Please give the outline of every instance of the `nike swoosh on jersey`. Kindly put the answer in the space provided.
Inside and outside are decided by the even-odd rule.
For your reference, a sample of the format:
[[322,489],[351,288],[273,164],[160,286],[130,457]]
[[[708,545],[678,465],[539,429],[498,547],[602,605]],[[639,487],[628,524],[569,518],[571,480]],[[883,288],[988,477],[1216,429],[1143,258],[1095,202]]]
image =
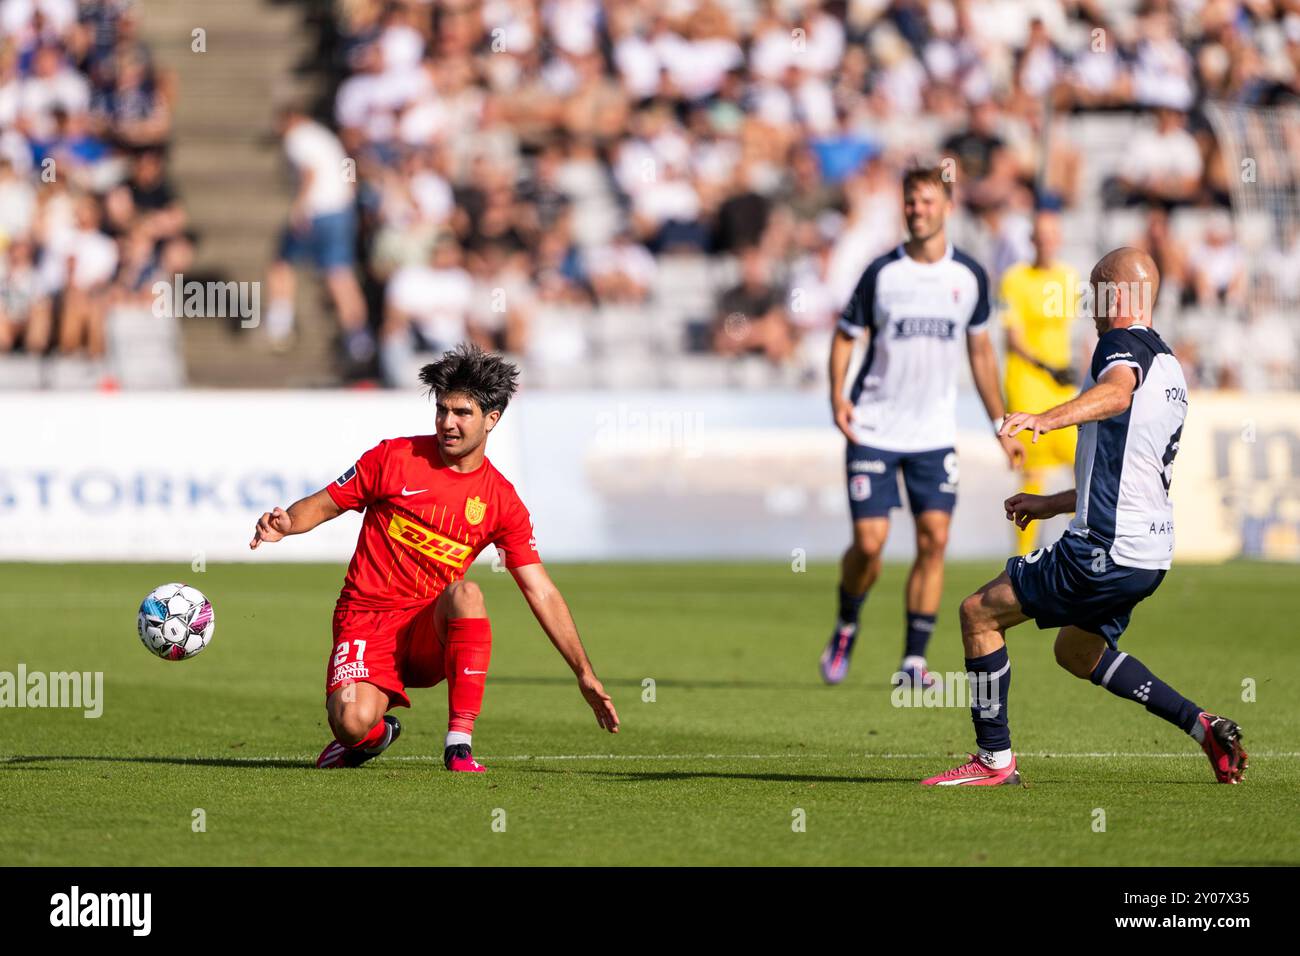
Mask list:
[[485,670],[477,670],[473,671],[467,668],[463,668],[463,673],[466,675],[484,675],[488,672]]
[[409,490],[404,486],[401,492],[402,496],[409,496],[418,494],[423,493],[430,489]]

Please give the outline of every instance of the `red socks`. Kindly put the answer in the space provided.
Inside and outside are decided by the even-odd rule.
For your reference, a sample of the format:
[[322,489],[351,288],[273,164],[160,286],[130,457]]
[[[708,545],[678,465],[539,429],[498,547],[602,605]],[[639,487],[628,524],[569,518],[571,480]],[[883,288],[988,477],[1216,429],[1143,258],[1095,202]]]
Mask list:
[[488,618],[454,618],[447,621],[445,672],[449,687],[449,731],[471,734],[476,717],[480,714],[491,651],[491,628]]
[[382,742],[387,731],[387,723],[381,718],[363,739],[356,743],[350,745],[344,744],[348,749],[357,750],[361,750],[376,746]]

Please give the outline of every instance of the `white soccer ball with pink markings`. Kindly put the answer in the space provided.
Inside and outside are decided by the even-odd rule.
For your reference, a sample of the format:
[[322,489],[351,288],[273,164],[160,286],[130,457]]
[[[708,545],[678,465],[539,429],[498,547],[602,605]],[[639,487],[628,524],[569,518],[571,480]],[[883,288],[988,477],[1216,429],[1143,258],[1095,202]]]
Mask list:
[[180,583],[169,583],[155,588],[142,602],[138,617],[138,631],[141,642],[152,653],[166,660],[177,661],[192,658],[208,646],[215,628],[214,610],[211,603],[197,588]]

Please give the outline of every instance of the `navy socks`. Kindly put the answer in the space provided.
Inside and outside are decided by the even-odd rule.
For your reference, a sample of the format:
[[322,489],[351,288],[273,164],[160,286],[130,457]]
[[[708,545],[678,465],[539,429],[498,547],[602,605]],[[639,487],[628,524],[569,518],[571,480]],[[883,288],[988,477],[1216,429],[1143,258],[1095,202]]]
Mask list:
[[861,609],[867,597],[867,592],[860,595],[852,595],[841,585],[838,592],[839,598],[839,622],[841,626],[850,625],[855,627],[858,625]]
[[1174,724],[1187,733],[1191,733],[1201,709],[1195,703],[1184,697],[1156,677],[1136,658],[1107,647],[1090,676],[1091,681],[1119,697],[1142,703],[1148,711]]
[[907,625],[904,657],[925,657],[928,644],[935,628],[936,615],[913,613],[909,611],[907,615]]
[[1007,702],[1010,683],[1010,664],[1006,645],[983,657],[965,659],[971,696],[971,713],[978,745],[984,751],[995,752],[1009,750],[1011,746],[1007,714]]

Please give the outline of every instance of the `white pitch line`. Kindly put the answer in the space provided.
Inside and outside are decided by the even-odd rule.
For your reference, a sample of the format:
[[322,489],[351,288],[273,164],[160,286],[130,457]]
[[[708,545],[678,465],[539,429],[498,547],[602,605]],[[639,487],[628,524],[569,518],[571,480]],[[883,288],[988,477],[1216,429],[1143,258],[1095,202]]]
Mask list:
[[[642,760],[709,761],[722,760],[831,759],[849,760],[902,759],[950,759],[961,756],[956,753],[900,753],[836,754],[800,752],[796,753],[742,754],[612,754],[482,755],[482,760],[493,762],[513,761]],[[1018,752],[1017,757],[1065,759],[1155,758],[1160,759],[1203,759],[1202,754],[1181,752]],[[281,761],[300,761],[310,764],[316,757],[307,754],[249,756],[191,755],[165,758],[180,761],[221,761],[250,764]],[[52,755],[28,756],[13,755],[0,758],[0,763],[35,762],[51,759],[77,759],[70,756]],[[441,762],[442,758],[436,755],[407,755],[387,755],[384,762]],[[1257,752],[1250,755],[1252,759],[1300,759],[1300,752]]]
[[[869,754],[832,754],[799,752],[766,754],[587,754],[575,755],[517,755],[483,756],[482,760],[509,761],[554,760],[707,760],[741,759],[756,760],[802,758],[832,759],[942,759],[962,756],[956,753],[891,753]],[[1069,758],[1082,759],[1121,758],[1204,759],[1201,753],[1096,752],[1016,752],[1017,757],[1038,758]],[[1300,758],[1300,752],[1263,752],[1250,754],[1252,758]],[[441,759],[431,756],[403,755],[391,759],[408,760]]]
[[[798,752],[794,753],[751,754],[610,754],[554,755],[517,755],[483,756],[482,760],[509,761],[606,759],[611,760],[705,760],[746,759],[755,760],[805,758],[829,759],[942,759],[962,756],[956,753],[897,753],[835,754]],[[1076,758],[1080,759],[1152,757],[1159,758],[1181,758],[1204,759],[1201,753],[1083,752],[1016,752],[1017,757],[1042,758]],[[1254,757],[1283,758],[1300,758],[1300,752],[1264,752],[1250,755]],[[393,758],[414,760],[425,759],[423,756],[407,756]]]

